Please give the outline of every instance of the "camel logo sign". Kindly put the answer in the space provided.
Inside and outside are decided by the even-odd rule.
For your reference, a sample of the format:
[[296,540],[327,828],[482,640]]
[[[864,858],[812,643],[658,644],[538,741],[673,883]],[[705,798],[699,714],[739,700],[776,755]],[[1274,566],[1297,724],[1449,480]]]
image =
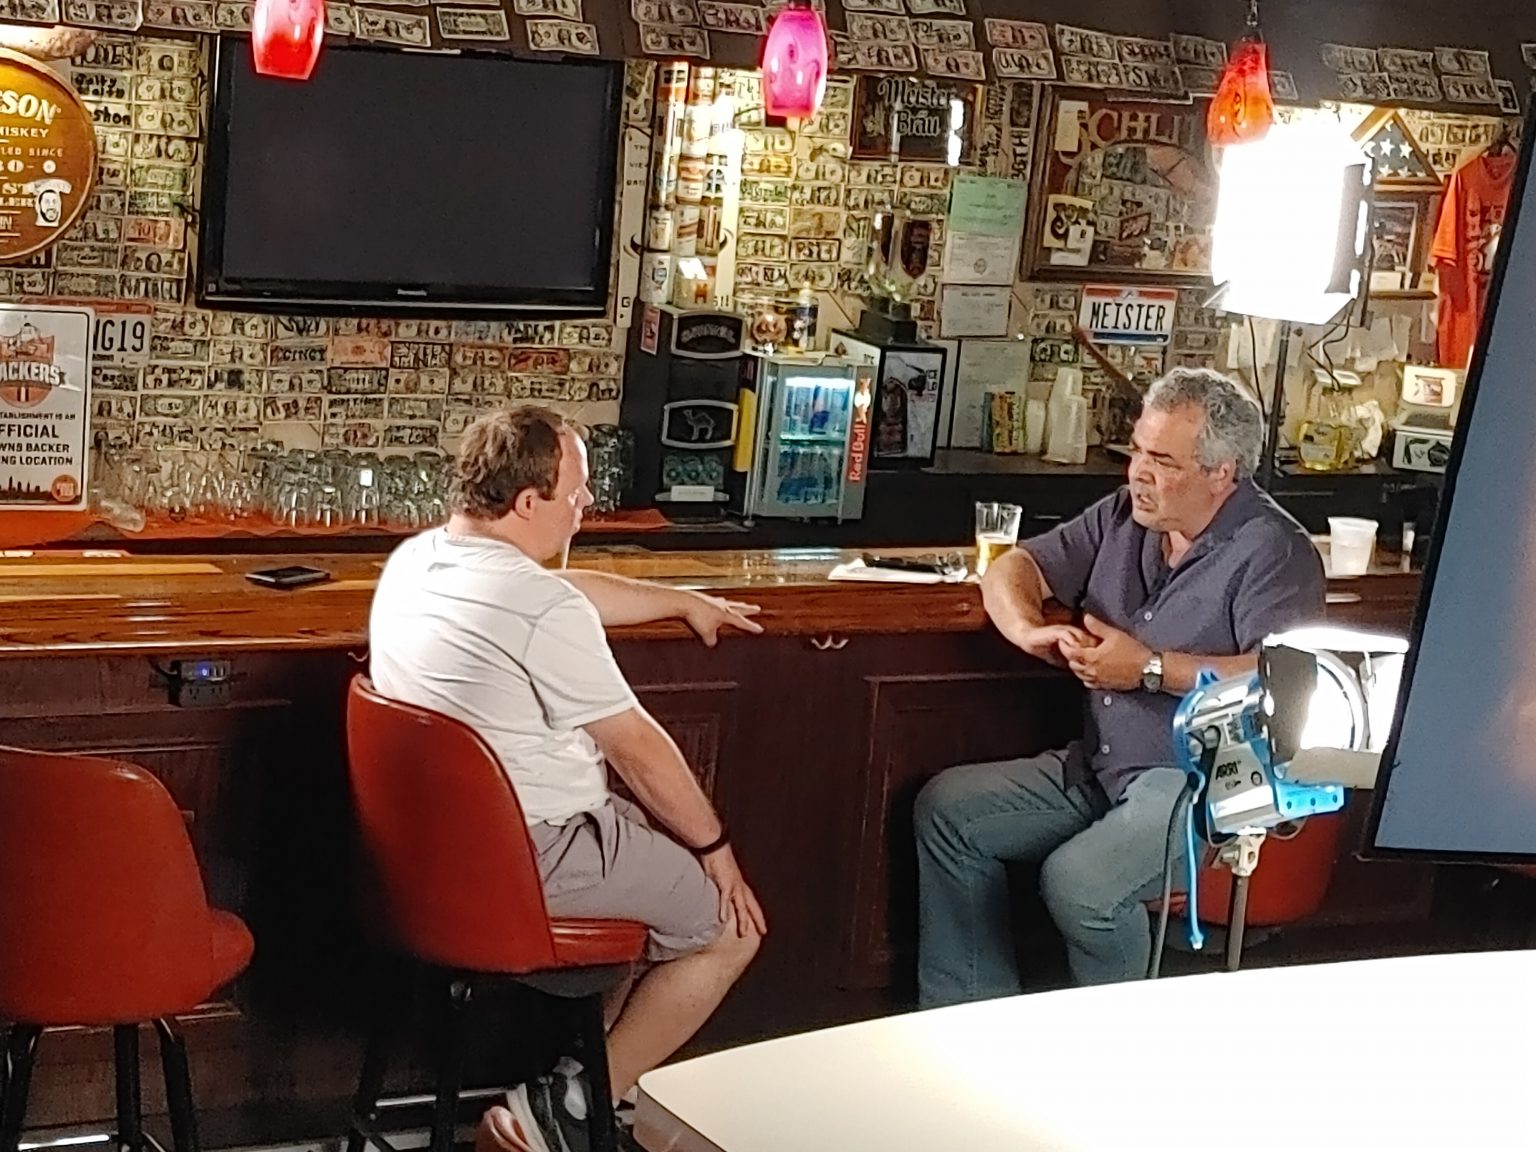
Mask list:
[[84,308],[0,305],[0,511],[23,509],[79,510],[85,507],[88,476],[87,427],[93,312]]

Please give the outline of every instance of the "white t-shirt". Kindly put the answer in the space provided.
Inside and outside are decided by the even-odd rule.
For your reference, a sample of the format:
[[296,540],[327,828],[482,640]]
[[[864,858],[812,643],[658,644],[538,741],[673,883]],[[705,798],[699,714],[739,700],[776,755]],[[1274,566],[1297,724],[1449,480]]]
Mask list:
[[605,761],[583,725],[627,711],[638,702],[614,660],[596,609],[584,595],[513,546],[484,538],[452,538],[440,527],[407,540],[390,556],[377,586],[370,617],[371,676],[383,695],[451,716],[473,727],[497,754],[516,791],[529,823],[562,823],[579,814],[601,808],[609,799]]

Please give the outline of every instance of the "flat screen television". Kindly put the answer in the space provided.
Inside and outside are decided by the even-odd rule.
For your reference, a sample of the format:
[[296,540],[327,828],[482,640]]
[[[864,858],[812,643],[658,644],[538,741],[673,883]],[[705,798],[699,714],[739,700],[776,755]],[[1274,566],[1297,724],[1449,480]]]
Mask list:
[[357,47],[326,47],[310,80],[296,83],[256,75],[246,39],[221,36],[217,43],[200,226],[199,300],[207,306],[392,315],[512,314],[597,316],[608,306],[623,65],[608,61],[546,62],[487,55],[431,55]]
[[1365,851],[1368,856],[1493,863],[1536,860],[1536,324],[1536,183],[1530,180],[1532,125],[1528,122],[1502,229],[1484,224],[1484,239],[1498,241],[1487,307],[1463,397],[1393,725],[1376,784]]

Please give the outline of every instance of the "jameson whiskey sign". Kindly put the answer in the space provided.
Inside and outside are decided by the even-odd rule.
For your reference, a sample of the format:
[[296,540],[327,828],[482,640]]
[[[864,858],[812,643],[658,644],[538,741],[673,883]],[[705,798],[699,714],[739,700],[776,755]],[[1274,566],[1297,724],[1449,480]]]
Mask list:
[[853,156],[857,158],[960,163],[969,163],[973,146],[979,89],[978,85],[950,80],[909,77],[860,75],[856,80],[855,95]]
[[82,510],[87,502],[87,417],[93,313],[87,309],[0,305],[0,513],[9,510]]
[[49,247],[67,232],[87,204],[96,173],[96,135],[91,115],[69,84],[46,66],[20,53],[0,48],[0,262],[12,261]]

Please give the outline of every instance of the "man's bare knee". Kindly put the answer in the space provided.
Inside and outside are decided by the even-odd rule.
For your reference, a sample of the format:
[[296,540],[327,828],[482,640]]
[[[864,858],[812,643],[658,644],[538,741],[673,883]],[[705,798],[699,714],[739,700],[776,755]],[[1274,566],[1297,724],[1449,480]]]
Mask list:
[[738,933],[733,925],[727,924],[716,938],[702,950],[701,954],[714,958],[724,967],[738,975],[744,972],[758,952],[763,937],[752,928],[745,933]]

